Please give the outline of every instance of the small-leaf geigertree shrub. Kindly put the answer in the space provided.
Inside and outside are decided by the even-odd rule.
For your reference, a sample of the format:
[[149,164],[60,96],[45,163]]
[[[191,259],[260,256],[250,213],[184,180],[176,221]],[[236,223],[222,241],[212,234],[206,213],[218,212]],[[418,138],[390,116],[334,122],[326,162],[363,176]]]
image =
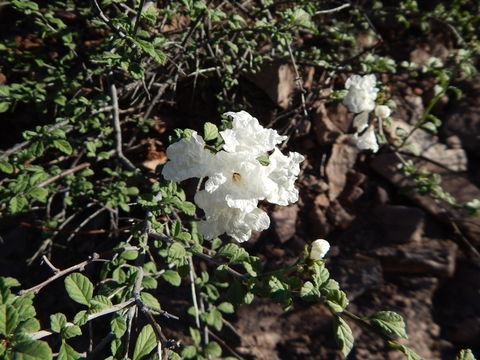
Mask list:
[[[5,117],[30,118],[28,125],[20,131],[22,138],[0,152],[0,213],[9,220],[29,216],[41,239],[26,263],[38,263],[41,258],[54,274],[28,289],[12,277],[0,277],[0,359],[188,359],[235,358],[238,354],[217,335],[240,306],[261,297],[290,309],[298,302],[321,302],[331,312],[338,347],[346,357],[355,343],[349,323],[354,322],[383,338],[388,347],[403,352],[408,359],[422,359],[397,339],[408,337],[402,316],[387,310],[360,317],[349,310],[348,296],[327,270],[329,242],[318,238],[300,252],[293,264],[269,272],[260,258],[250,254],[240,243],[248,241],[252,232],[269,228],[268,204],[287,205],[298,201],[297,181],[304,155],[284,149],[299,127],[265,128],[245,110],[250,102],[247,76],[274,62],[290,63],[297,75],[298,94],[287,112],[279,114],[276,121],[287,116],[297,125],[310,116],[316,100],[333,107],[342,102],[354,116],[352,142],[362,152],[390,151],[396,154],[411,144],[411,135],[421,127],[435,133],[442,121],[430,113],[441,98],[459,90],[450,83],[474,76],[479,49],[478,32],[480,17],[469,0],[456,0],[427,9],[413,0],[361,2],[313,1],[132,1],[109,0],[51,1],[11,0],[0,4],[0,10],[8,15],[10,26],[0,46],[0,67],[5,79],[0,86],[0,110]],[[135,165],[129,153],[156,125],[155,110],[181,108],[181,87],[213,91],[205,108],[214,109],[215,118],[172,132],[166,154],[169,160],[152,173]],[[456,45],[444,62],[432,57],[422,66],[392,57],[375,23],[391,24],[404,33],[413,26],[424,35],[437,25],[456,39]],[[389,137],[393,104],[378,76],[382,74],[432,79],[434,95],[412,130]],[[100,217],[108,218],[108,237],[93,246],[93,252],[60,270],[49,260],[58,247],[68,250],[89,224]],[[461,205],[442,189],[440,179],[405,159],[400,170],[413,179],[417,190],[477,215],[480,208],[478,198]],[[62,281],[72,312],[44,308],[35,300]],[[324,74],[306,91],[300,76],[308,65]],[[188,324],[182,340],[169,336],[169,325],[181,321]],[[175,313],[175,300],[187,294],[189,306],[185,314]],[[472,353],[465,349],[456,359],[475,359]],[[360,45],[359,36],[370,38],[370,45]],[[185,183],[195,178],[194,191]]]

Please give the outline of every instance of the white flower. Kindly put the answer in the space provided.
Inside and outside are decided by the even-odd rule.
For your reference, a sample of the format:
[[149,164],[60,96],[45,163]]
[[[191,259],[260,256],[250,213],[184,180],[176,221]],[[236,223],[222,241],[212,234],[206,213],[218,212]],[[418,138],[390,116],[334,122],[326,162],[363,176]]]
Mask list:
[[349,91],[342,102],[347,106],[349,111],[354,113],[369,112],[373,110],[375,106],[375,100],[377,96],[378,90],[375,86],[376,84],[376,79],[375,75],[371,74],[366,76],[353,75],[346,80],[345,88]]
[[269,202],[281,205],[287,205],[296,202],[298,199],[298,190],[293,186],[300,172],[300,168],[299,164],[305,159],[300,153],[292,152],[287,156],[283,155],[277,147],[269,158],[270,163],[267,167],[268,174],[268,178],[272,182],[265,185],[270,187],[269,192],[266,198]]
[[211,194],[205,191],[199,191],[195,197],[195,201],[199,207],[204,210],[206,220],[202,221],[198,224],[198,231],[208,240],[212,239],[224,233],[232,237],[239,242],[246,242],[251,236],[251,230],[262,231],[268,228],[270,224],[270,220],[267,214],[263,211],[255,207],[250,211],[246,211],[236,208],[229,207],[226,203],[219,198],[215,193]]
[[316,239],[312,244],[310,254],[310,259],[315,260],[319,260],[323,258],[329,250],[330,246],[329,242],[323,239]]
[[370,150],[374,152],[375,153],[379,150],[379,146],[376,137],[375,132],[373,127],[370,127],[360,136],[357,135],[359,134],[355,134],[353,138],[355,141],[357,148],[361,150]]
[[238,112],[228,112],[224,114],[233,117],[233,125],[232,129],[228,129],[220,132],[220,133],[225,143],[222,148],[228,152],[247,152],[256,157],[270,151],[278,144],[287,138],[286,136],[280,136],[276,130],[265,128],[259,124],[258,120],[245,111]]
[[267,195],[270,189],[273,185],[271,180],[267,176],[269,170],[253,157],[248,156],[244,153],[236,153],[218,152],[214,157],[216,168],[216,172],[205,182],[205,190],[210,193],[214,193],[217,198],[225,202],[230,208],[237,208],[249,212],[256,208],[259,200],[263,200]]
[[212,167],[213,154],[208,150],[205,149],[205,143],[202,137],[195,132],[192,132],[190,138],[185,138],[170,145],[167,149],[166,154],[170,161],[168,161],[161,172],[165,179],[180,182],[186,179],[194,177],[200,178],[207,176],[211,173]]
[[377,105],[375,109],[375,115],[380,118],[383,119],[387,118],[390,116],[391,112],[390,108],[388,106],[384,105]]
[[[198,178],[207,177],[203,190],[197,192],[194,199],[196,204],[205,212],[205,220],[199,223],[198,230],[207,239],[212,239],[222,234],[226,233],[240,242],[246,241],[250,238],[252,230],[261,231],[269,227],[270,221],[268,215],[257,207],[259,201],[265,199],[275,204],[286,205],[298,201],[298,190],[293,186],[300,171],[300,164],[304,159],[303,155],[293,152],[286,156],[275,146],[287,138],[278,134],[275,130],[263,128],[256,119],[244,111],[226,114],[233,117],[233,128],[220,133],[224,140],[223,149],[214,154],[205,148],[205,141],[194,131],[189,139],[183,139],[167,147],[167,155],[170,160],[164,167],[162,173],[165,179],[179,182],[188,178],[196,177]],[[265,155],[274,150],[270,157],[270,164],[266,167],[256,159],[261,155]]]

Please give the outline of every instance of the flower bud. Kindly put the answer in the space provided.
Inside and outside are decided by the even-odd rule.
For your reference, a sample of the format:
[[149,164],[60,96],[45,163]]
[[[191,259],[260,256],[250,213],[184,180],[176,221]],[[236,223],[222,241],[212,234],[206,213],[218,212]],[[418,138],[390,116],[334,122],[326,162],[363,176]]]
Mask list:
[[378,105],[375,109],[375,115],[382,119],[389,117],[391,113],[391,111],[389,107],[384,105]]
[[314,260],[318,260],[322,259],[329,250],[330,246],[329,242],[323,239],[318,239],[314,241],[313,242],[311,248],[310,255],[310,259]]

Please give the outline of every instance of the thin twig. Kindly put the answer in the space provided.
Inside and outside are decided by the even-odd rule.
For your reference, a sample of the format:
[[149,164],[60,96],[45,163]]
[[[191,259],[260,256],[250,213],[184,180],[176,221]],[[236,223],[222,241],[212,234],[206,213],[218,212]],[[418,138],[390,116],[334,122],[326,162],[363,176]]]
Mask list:
[[55,267],[45,255],[43,255],[42,257],[43,263],[44,261],[54,273],[57,273],[61,271],[61,270]]
[[62,178],[72,174],[76,172],[91,166],[91,164],[87,162],[78,165],[70,169],[64,171],[44,181],[37,185],[37,187],[44,187]]
[[112,103],[112,118],[115,138],[116,150],[116,154],[119,159],[124,165],[128,170],[133,171],[137,168],[127,159],[123,153],[122,146],[122,136],[120,124],[119,109],[118,99],[117,94],[117,90],[115,85],[112,80],[109,87],[110,91],[110,95]]
[[212,331],[209,329],[207,329],[208,333],[215,339],[225,348],[233,355],[237,358],[241,360],[245,360],[245,358],[243,357],[234,350],[222,339]]
[[137,299],[137,305],[145,308],[148,310],[149,310],[153,311],[166,318],[170,319],[179,320],[179,317],[161,309],[155,307],[147,304],[140,299]]
[[28,289],[18,291],[18,295],[23,295],[30,292],[34,292],[37,293],[44,287],[55,280],[67,274],[77,270],[82,269],[86,266],[99,259],[99,255],[95,252],[90,258],[80,263],[58,272],[50,278],[39,284]]
[[323,10],[318,11],[313,15],[328,14],[340,11],[343,9],[350,7],[351,5],[350,3],[346,3],[334,8]]
[[192,299],[195,311],[195,320],[196,326],[199,330],[200,329],[200,325],[199,310],[196,292],[195,283],[195,276],[192,257],[190,256],[188,260],[189,260],[189,264],[190,272],[189,270],[191,289]]
[[92,220],[101,213],[107,210],[107,208],[103,207],[94,212],[81,222],[69,236],[66,241],[67,243],[71,241],[79,232],[84,226],[85,226]]

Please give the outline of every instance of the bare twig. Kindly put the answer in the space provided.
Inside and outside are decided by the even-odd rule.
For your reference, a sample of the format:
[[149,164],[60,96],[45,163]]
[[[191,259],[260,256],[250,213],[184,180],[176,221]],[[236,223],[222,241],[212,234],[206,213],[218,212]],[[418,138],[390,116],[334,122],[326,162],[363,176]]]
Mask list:
[[30,292],[34,292],[37,293],[44,287],[55,280],[65,275],[77,270],[82,269],[86,266],[99,259],[99,254],[95,253],[88,259],[80,263],[58,272],[50,278],[39,284],[28,289],[18,291],[18,295],[23,295]]
[[42,258],[43,262],[45,262],[54,273],[57,273],[61,271],[61,270],[55,267],[45,255],[43,255]]
[[145,309],[153,311],[166,318],[177,320],[179,320],[179,317],[161,309],[155,307],[147,304],[140,299],[136,299],[137,305],[145,308]]
[[324,14],[328,14],[340,11],[351,6],[351,4],[349,3],[345,3],[337,7],[329,9],[317,11],[315,14],[316,15]]
[[192,299],[195,311],[195,321],[197,328],[200,328],[200,323],[198,302],[197,299],[195,283],[195,275],[192,258],[190,255],[189,259],[189,263],[190,271],[189,270],[190,278],[190,279]]
[[122,146],[122,136],[120,124],[119,111],[119,107],[117,94],[117,90],[115,85],[112,81],[110,84],[110,95],[112,103],[112,118],[115,138],[116,148],[116,154],[119,159],[128,170],[133,171],[137,168],[127,159],[123,153]]
[[70,169],[64,171],[44,181],[37,185],[39,187],[44,187],[62,178],[72,174],[76,172],[91,166],[91,164],[87,162],[78,165]]
[[85,226],[98,215],[103,212],[107,210],[107,208],[103,207],[94,212],[81,222],[69,236],[66,241],[67,243],[71,241],[79,232],[84,226]]
[[208,333],[216,340],[233,355],[238,359],[243,360],[245,360],[246,359],[239,354],[217,335],[212,331],[209,329],[207,329]]

